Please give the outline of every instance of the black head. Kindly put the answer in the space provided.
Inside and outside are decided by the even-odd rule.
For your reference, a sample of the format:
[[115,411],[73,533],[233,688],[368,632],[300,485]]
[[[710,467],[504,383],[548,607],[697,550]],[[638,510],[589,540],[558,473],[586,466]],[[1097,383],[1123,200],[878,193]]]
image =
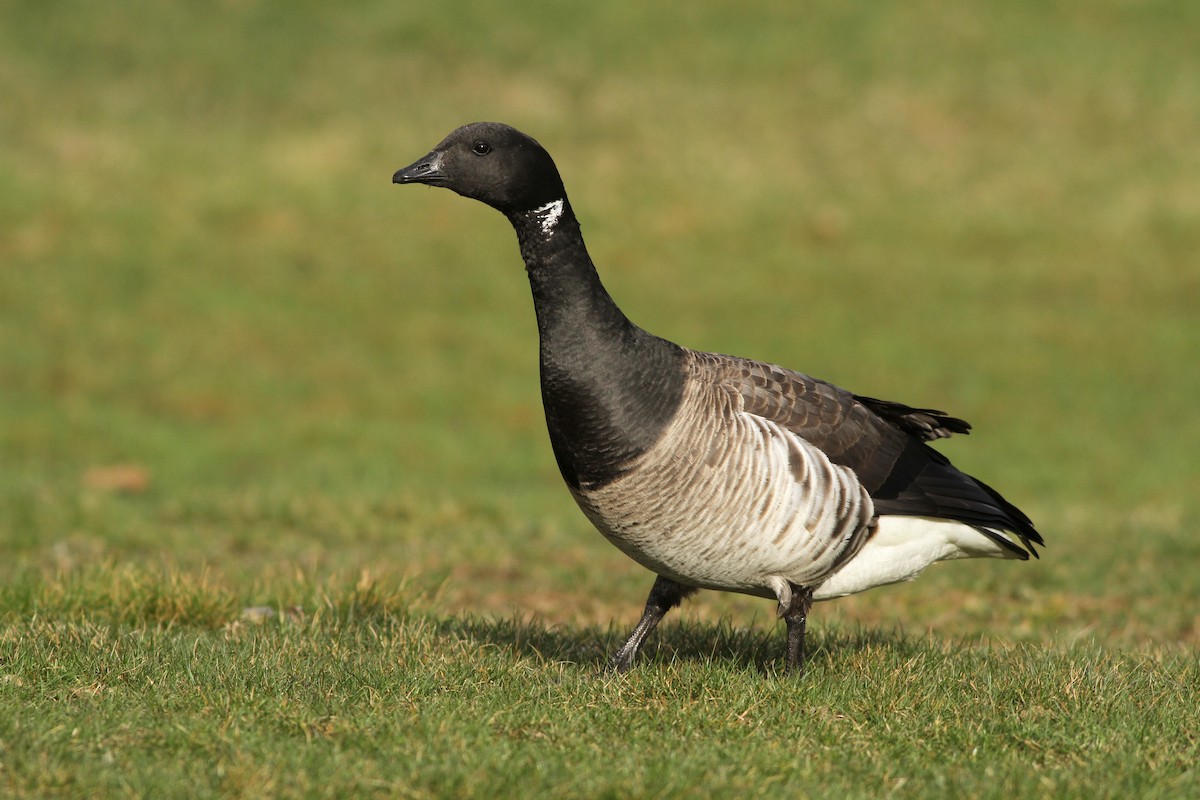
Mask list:
[[420,183],[448,188],[463,196],[479,200],[509,215],[529,211],[565,197],[562,181],[550,156],[538,142],[517,130],[501,123],[480,122],[463,126],[452,132],[427,155],[393,174],[393,183]]

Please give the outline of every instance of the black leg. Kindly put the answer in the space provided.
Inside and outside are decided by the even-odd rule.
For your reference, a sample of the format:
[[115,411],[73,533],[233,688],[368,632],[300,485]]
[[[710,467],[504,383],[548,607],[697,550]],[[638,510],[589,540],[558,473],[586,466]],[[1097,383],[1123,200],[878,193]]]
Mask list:
[[805,661],[805,639],[807,614],[813,602],[812,589],[801,587],[791,584],[791,600],[783,614],[787,627],[786,669],[790,673],[798,676],[803,673]]
[[695,587],[688,587],[664,577],[658,576],[649,594],[643,615],[624,644],[612,658],[611,665],[617,672],[624,673],[631,668],[639,648],[646,637],[655,628],[670,609],[680,604],[684,598],[695,591]]

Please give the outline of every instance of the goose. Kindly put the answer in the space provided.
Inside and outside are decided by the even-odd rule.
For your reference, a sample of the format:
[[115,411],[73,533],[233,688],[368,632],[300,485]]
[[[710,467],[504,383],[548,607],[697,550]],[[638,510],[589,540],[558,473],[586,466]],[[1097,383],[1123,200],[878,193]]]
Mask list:
[[562,477],[579,508],[606,539],[656,576],[640,620],[609,662],[617,672],[629,671],[643,642],[669,611],[699,589],[730,591],[774,600],[786,626],[785,671],[800,674],[804,670],[806,620],[812,603],[912,579],[934,562],[980,556],[1027,560],[1044,541],[1029,518],[988,485],[958,470],[927,442],[970,431],[969,423],[940,411],[871,398],[773,364],[693,350],[648,333],[629,320],[603,286],[587,250],[555,162],[538,141],[506,124],[482,121],[457,128],[426,155],[394,173],[393,183],[443,187],[499,210],[513,226],[531,287],[539,337],[540,386],[551,446]]

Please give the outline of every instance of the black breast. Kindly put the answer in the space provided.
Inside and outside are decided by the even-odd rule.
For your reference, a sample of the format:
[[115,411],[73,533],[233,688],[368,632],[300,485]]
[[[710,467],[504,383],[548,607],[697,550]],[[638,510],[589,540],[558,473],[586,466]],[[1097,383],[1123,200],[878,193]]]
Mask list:
[[543,339],[541,353],[541,385],[547,423],[554,454],[564,479],[573,488],[594,488],[605,485],[625,473],[630,464],[657,442],[681,404],[684,385],[683,348],[652,336],[625,321],[617,335],[593,338],[591,329],[577,328],[574,336],[558,336],[550,341]]

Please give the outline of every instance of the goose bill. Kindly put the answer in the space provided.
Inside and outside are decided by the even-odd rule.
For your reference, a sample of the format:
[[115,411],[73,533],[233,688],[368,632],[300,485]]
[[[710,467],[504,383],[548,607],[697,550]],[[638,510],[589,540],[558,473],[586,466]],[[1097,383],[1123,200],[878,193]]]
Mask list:
[[393,175],[392,182],[398,184],[418,183],[433,184],[444,182],[446,176],[443,170],[443,157],[441,152],[432,151],[412,164],[397,171]]

